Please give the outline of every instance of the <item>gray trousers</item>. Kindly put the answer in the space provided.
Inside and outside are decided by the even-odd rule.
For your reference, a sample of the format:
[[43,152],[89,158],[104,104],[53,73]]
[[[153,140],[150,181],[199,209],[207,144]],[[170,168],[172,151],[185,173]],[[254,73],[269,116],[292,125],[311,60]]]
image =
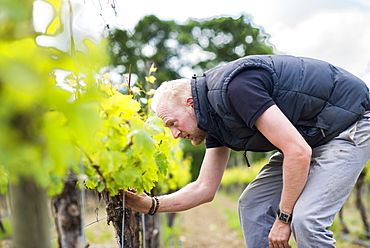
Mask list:
[[[292,232],[299,248],[318,248],[334,247],[335,241],[332,232],[328,229],[331,225],[336,214],[341,208],[348,197],[360,173],[370,158],[370,114],[352,125],[335,138],[326,144],[313,149],[310,169],[306,185],[293,210]],[[264,165],[255,180],[250,183],[239,199],[239,215],[246,244],[248,248],[268,248],[268,238],[269,232],[275,220],[282,189],[282,172],[283,154],[278,152],[271,157],[268,164]]]

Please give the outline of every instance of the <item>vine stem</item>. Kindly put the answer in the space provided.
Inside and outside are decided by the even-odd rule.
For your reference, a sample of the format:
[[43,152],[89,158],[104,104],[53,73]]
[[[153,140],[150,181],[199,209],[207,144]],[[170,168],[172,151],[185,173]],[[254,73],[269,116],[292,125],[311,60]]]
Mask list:
[[131,95],[131,78],[132,70],[132,66],[130,63],[129,68],[129,72],[128,87],[128,95]]

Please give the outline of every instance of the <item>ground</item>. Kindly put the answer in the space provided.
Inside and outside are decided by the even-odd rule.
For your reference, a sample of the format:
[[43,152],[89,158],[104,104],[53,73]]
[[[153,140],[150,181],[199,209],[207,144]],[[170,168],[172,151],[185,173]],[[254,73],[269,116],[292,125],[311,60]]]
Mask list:
[[[226,217],[228,211],[234,211],[233,219],[237,213],[237,201],[232,200],[223,193],[219,193],[213,202],[195,208],[182,213],[179,217],[181,218],[183,231],[180,237],[182,248],[243,248],[245,247],[243,239],[238,232],[229,228],[228,223],[230,218]],[[336,246],[338,248],[357,248],[370,247],[370,246],[365,246],[349,243],[338,239]],[[294,240],[290,242],[292,248],[296,248]],[[233,227],[237,229],[235,222]]]
[[[184,230],[180,240],[182,241],[183,248],[203,248],[210,247],[214,248],[237,247],[244,247],[244,240],[237,231],[231,229],[228,225],[228,220],[226,214],[222,211],[226,207],[231,207],[233,211],[237,212],[236,205],[230,203],[230,202],[224,195],[218,195],[212,203],[205,204],[191,210],[186,211],[179,216],[183,221],[182,226]],[[222,202],[223,206],[219,206]]]
[[[212,203],[205,204],[190,210],[178,214],[176,220],[176,226],[166,232],[173,236],[172,245],[167,245],[162,248],[245,248],[244,241],[240,232],[240,227],[237,215],[237,202],[235,197],[231,198],[223,193],[218,193],[215,199]],[[87,212],[91,212],[85,217],[85,225],[90,224],[85,230],[86,238],[90,248],[118,248],[114,235],[113,227],[107,225],[105,218],[104,202],[94,202],[87,206]],[[359,248],[370,247],[370,245],[364,245],[364,246],[348,243],[338,239],[337,248]],[[8,240],[0,240],[0,248],[13,248]],[[355,223],[351,223],[351,227],[356,226],[361,227],[358,216],[350,216],[358,221]],[[52,235],[54,243],[53,248],[56,248],[56,236]],[[99,207],[98,216],[96,216],[96,212],[93,210]],[[102,220],[94,224],[97,218]],[[292,241],[293,248],[297,247]],[[347,210],[351,212],[357,212],[350,209]]]

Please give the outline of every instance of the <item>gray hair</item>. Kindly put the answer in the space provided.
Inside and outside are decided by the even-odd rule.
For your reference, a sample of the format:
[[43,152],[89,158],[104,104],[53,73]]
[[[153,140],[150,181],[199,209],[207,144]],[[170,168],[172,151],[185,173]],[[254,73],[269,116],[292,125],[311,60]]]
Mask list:
[[154,95],[151,103],[151,107],[154,112],[157,112],[158,107],[161,101],[166,101],[168,105],[169,103],[174,104],[181,102],[182,99],[186,100],[187,98],[192,96],[191,91],[191,81],[188,79],[182,78],[184,79],[180,79],[169,81],[163,82],[157,89]]

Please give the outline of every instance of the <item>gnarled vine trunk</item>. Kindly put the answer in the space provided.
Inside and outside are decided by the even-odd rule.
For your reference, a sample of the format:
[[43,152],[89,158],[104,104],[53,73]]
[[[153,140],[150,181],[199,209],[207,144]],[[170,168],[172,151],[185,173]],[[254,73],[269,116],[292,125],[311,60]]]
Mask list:
[[[140,213],[130,209],[125,209],[125,213],[124,226],[123,225],[123,207],[122,202],[119,196],[111,196],[107,190],[103,190],[102,196],[106,203],[107,221],[108,226],[111,222],[115,230],[118,246],[120,248],[122,247],[127,248],[137,248],[141,247],[140,236],[142,232],[141,220]],[[122,231],[124,235],[122,240]]]
[[[107,220],[108,226],[111,222],[115,230],[118,246],[120,248],[122,247],[127,248],[140,248],[144,246],[143,238],[145,238],[145,248],[156,248],[160,247],[160,241],[159,236],[160,224],[158,215],[152,216],[145,215],[145,219],[144,223],[145,227],[145,232],[143,232],[143,223],[142,219],[143,215],[140,213],[128,208],[125,208],[124,224],[122,227],[123,213],[122,208],[123,210],[122,202],[120,196],[111,196],[107,190],[104,190],[101,194],[106,203]],[[123,237],[121,236],[123,231]],[[124,247],[122,244],[123,241]]]
[[147,215],[145,219],[145,243],[146,247],[144,248],[156,248],[160,247],[160,237],[159,239],[160,233],[160,225],[159,216],[157,215],[152,215],[154,216]]
[[62,193],[57,196],[53,197],[53,203],[56,216],[55,220],[58,236],[58,240],[59,248],[80,248],[84,247],[82,227],[81,206],[79,200],[80,192],[76,187],[77,181],[76,176],[72,175],[65,183],[64,188]]

